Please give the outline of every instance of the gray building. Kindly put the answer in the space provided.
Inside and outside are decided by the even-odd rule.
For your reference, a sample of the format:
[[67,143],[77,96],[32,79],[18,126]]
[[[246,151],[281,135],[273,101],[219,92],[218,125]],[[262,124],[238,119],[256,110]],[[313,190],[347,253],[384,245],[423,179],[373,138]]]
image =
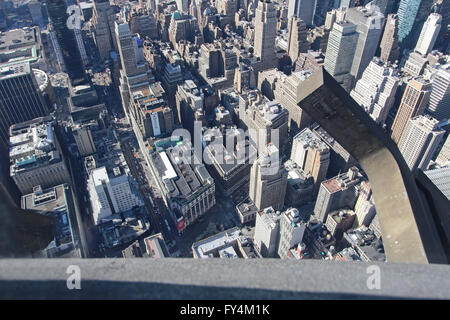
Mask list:
[[37,81],[29,63],[20,63],[3,67],[0,71],[0,143],[6,148],[9,143],[9,137],[8,132],[11,125],[31,120],[35,118],[42,117],[48,115],[49,111],[38,85]]
[[113,37],[114,31],[114,12],[110,5],[110,2],[106,0],[94,0],[93,3],[92,25],[94,30],[93,34],[95,42],[100,54],[101,59],[108,59],[110,56],[110,51],[115,49]]
[[44,189],[39,185],[34,188],[31,193],[22,196],[21,201],[21,208],[27,210],[40,213],[40,214],[51,217],[55,220],[54,238],[46,248],[41,253],[44,257],[51,258],[64,258],[68,257],[75,258],[81,258],[80,241],[75,211],[75,207],[69,185],[63,184],[54,186]]
[[292,149],[290,159],[295,162],[304,173],[310,174],[313,179],[315,192],[317,192],[320,186],[320,184],[326,177],[329,165],[330,165],[330,149],[324,141],[314,132],[310,128],[305,128],[293,138]]
[[151,148],[151,163],[153,172],[155,172],[165,201],[172,213],[172,217],[177,226],[178,232],[182,231],[215,205],[216,201],[215,196],[215,184],[213,179],[208,172],[205,166],[195,154],[191,155],[192,151],[192,146],[190,142],[182,142],[181,137],[177,140],[172,137],[155,141]]
[[306,224],[301,219],[300,214],[296,208],[290,208],[281,214],[280,221],[280,234],[279,239],[278,254],[280,258],[285,259],[288,257],[288,251],[296,245],[302,244],[306,228]]
[[409,120],[404,132],[401,137],[399,144],[399,149],[410,169],[413,171],[417,168],[424,170],[428,167],[432,158],[445,134],[445,131],[440,128],[437,120],[427,115],[420,115]]
[[22,194],[27,194],[33,192],[34,187],[39,185],[45,189],[57,185],[67,183],[71,183],[70,175],[63,158],[60,149],[54,130],[54,119],[49,117],[35,119],[31,121],[13,125],[10,130],[10,174],[12,178]]
[[252,161],[257,158],[257,149],[244,137],[242,132],[232,127],[221,131],[218,127],[207,130],[203,135],[203,140],[205,145],[204,149],[204,159],[207,164],[209,171],[216,182],[217,189],[225,196],[229,196],[249,181],[250,170]]
[[354,208],[358,195],[358,191],[357,187],[363,178],[357,167],[351,167],[348,171],[328,180],[322,182],[314,209],[314,214],[320,221],[325,222],[328,214],[333,211],[343,208]]
[[351,23],[355,24],[357,27],[358,38],[351,68],[351,88],[355,85],[356,81],[359,80],[363,72],[369,64],[376,52],[381,35],[384,22],[384,15],[378,11],[373,9],[368,6],[364,8],[362,7],[351,8],[346,11],[346,19]]
[[356,49],[358,38],[357,27],[355,24],[348,22],[335,22],[329,36],[326,52],[324,67],[328,73],[330,73],[336,80],[340,84],[348,91],[352,88],[350,73],[352,69],[353,59]]
[[450,118],[450,63],[439,67],[432,76],[432,89],[430,95],[429,105],[427,110],[433,117],[439,120],[448,119]]
[[270,206],[277,210],[281,210],[284,205],[284,201],[287,183],[287,172],[281,164],[279,150],[273,145],[268,145],[264,153],[253,164],[250,174],[250,179],[249,196],[259,210],[261,210]]
[[286,205],[291,206],[298,207],[303,205],[313,200],[314,198],[314,179],[310,173],[307,173],[299,167],[296,163],[289,159],[284,165],[288,173],[288,177],[286,193],[285,201]]
[[261,211],[256,214],[254,241],[255,245],[260,252],[262,256],[266,258],[275,257],[278,253],[280,220],[281,214],[279,211],[275,211],[272,207],[268,207]]
[[302,19],[308,26],[313,24],[313,20],[315,13],[318,0],[288,0],[289,4],[288,5],[288,19],[293,16]]
[[268,143],[272,143],[278,148],[283,151],[285,149],[288,136],[288,119],[289,115],[288,110],[282,107],[279,103],[270,101],[263,96],[262,93],[257,90],[251,90],[240,96],[239,107],[239,119],[240,127],[245,130],[249,130],[249,136],[257,146],[262,151]]

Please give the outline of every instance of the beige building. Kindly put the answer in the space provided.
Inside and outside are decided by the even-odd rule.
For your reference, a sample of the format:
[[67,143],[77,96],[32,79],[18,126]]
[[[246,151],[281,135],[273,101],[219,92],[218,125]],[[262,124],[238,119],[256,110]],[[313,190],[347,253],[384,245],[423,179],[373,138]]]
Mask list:
[[276,27],[277,21],[277,14],[273,3],[268,0],[266,1],[258,1],[258,7],[256,8],[254,45],[255,55],[261,58],[263,71],[277,66],[277,58],[275,52]]
[[391,138],[398,144],[409,120],[414,117],[422,114],[425,109],[428,102],[431,90],[431,84],[422,78],[417,78],[409,81],[402,98],[400,106],[393,123]]
[[307,40],[307,32],[306,25],[304,21],[294,16],[289,19],[288,26],[288,30],[289,34],[288,39],[288,53],[292,63],[295,63],[300,53],[307,52],[309,47],[309,43]]
[[305,70],[294,72],[289,76],[284,75],[280,71],[279,76],[275,83],[274,96],[275,100],[288,110],[289,114],[288,126],[289,126],[291,132],[297,132],[309,126],[312,120],[310,116],[304,112],[297,104],[309,95],[317,88],[317,83],[322,83],[322,70],[320,67],[317,71]]

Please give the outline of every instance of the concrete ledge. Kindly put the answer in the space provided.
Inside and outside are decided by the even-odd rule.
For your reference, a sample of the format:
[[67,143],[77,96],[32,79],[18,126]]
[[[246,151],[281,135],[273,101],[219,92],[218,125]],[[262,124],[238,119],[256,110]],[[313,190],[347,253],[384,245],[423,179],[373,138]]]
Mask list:
[[[367,282],[371,274],[367,269],[371,264],[360,262],[339,262],[308,260],[304,261],[297,261],[274,259],[236,260],[212,259],[205,260],[189,259],[141,259],[8,259],[0,260],[0,298],[5,299],[381,299],[392,298],[396,299],[411,298],[450,299],[450,266],[444,265],[400,264],[372,264],[380,267],[380,289],[368,289]],[[78,265],[81,271],[81,290],[68,290],[66,284],[69,276],[66,272],[69,265]]]

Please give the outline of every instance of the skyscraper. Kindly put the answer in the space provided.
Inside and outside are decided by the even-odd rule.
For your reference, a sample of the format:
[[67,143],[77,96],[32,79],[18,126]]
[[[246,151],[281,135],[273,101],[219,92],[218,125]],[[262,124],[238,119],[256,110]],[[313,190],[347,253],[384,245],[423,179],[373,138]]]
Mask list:
[[289,38],[288,43],[288,53],[292,63],[295,63],[300,53],[307,52],[309,46],[309,42],[307,40],[307,33],[306,24],[301,19],[294,17],[289,18],[288,25]]
[[399,43],[402,49],[413,48],[417,40],[418,36],[424,22],[430,13],[434,0],[401,0],[399,6],[398,12],[397,12],[399,20],[399,28],[398,37]]
[[22,63],[3,68],[0,72],[0,143],[7,151],[9,144],[9,129],[11,125],[24,122],[42,116],[48,115],[49,110],[39,89],[34,73],[31,68],[29,63]]
[[432,13],[428,18],[423,27],[417,43],[415,49],[415,50],[423,55],[426,55],[432,50],[435,43],[441,27],[442,18],[440,14]]
[[278,149],[275,145],[269,144],[263,153],[254,163],[251,169],[250,176],[249,196],[259,211],[271,206],[276,210],[280,210],[283,208],[287,182],[287,172],[281,164],[280,154]]
[[400,106],[393,123],[391,138],[398,144],[405,129],[408,123],[409,119],[422,114],[429,100],[431,89],[431,84],[422,78],[417,78],[409,81],[402,98]]
[[256,10],[255,23],[255,34],[254,47],[256,56],[261,58],[263,71],[277,66],[277,59],[275,51],[276,26],[277,20],[276,11],[273,4],[270,0],[260,1]]
[[417,168],[425,170],[429,164],[431,159],[443,137],[445,132],[438,127],[439,121],[427,115],[421,115],[409,120],[408,124],[402,136],[399,144],[399,148],[411,170],[415,170]]
[[374,121],[381,125],[383,125],[394,102],[399,80],[396,69],[377,58],[374,58],[364,72],[361,78],[357,83],[355,87],[350,94],[360,106],[364,108],[367,113],[371,116]]
[[82,61],[75,36],[74,31],[67,28],[69,16],[67,13],[67,6],[65,0],[46,0],[49,17],[63,56],[64,63],[68,73],[74,79],[84,79],[85,75]]
[[381,42],[380,46],[381,50],[380,58],[384,61],[394,63],[399,57],[400,53],[398,43],[398,16],[395,14],[389,14],[386,21],[385,28]]
[[336,80],[340,84],[348,91],[351,89],[350,76],[350,72],[352,65],[357,43],[358,35],[355,24],[347,22],[335,22],[328,41],[324,65],[325,68]]
[[432,90],[430,96],[430,100],[429,104],[428,111],[432,116],[438,120],[449,119],[450,117],[450,64],[443,65],[445,66],[440,66],[436,72],[432,76]]
[[304,21],[308,25],[312,25],[317,3],[317,0],[289,0],[288,11],[288,19],[294,16]]
[[316,193],[320,187],[320,183],[325,179],[330,162],[330,148],[323,142],[319,136],[308,128],[307,127],[293,138],[292,149],[290,159],[294,161],[305,173],[311,174],[314,180],[314,187]]
[[374,56],[380,39],[384,22],[384,16],[372,6],[369,5],[365,7],[350,8],[346,11],[346,19],[357,26],[358,38],[352,64],[350,73],[351,75],[351,86],[353,87]]
[[93,34],[95,42],[100,54],[101,59],[108,59],[113,46],[112,45],[112,30],[110,30],[110,20],[113,13],[109,1],[101,0],[95,0],[93,3],[93,8],[92,23],[94,30]]

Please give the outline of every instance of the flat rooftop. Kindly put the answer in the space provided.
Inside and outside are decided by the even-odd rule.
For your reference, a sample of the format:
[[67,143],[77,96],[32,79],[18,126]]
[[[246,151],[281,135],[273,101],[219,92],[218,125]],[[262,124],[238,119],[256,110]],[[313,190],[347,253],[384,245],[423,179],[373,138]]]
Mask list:
[[234,228],[226,230],[213,236],[207,238],[194,243],[192,246],[194,250],[199,258],[210,258],[209,254],[216,250],[227,247],[232,243],[236,241],[240,237],[241,233],[239,227],[234,227]]

